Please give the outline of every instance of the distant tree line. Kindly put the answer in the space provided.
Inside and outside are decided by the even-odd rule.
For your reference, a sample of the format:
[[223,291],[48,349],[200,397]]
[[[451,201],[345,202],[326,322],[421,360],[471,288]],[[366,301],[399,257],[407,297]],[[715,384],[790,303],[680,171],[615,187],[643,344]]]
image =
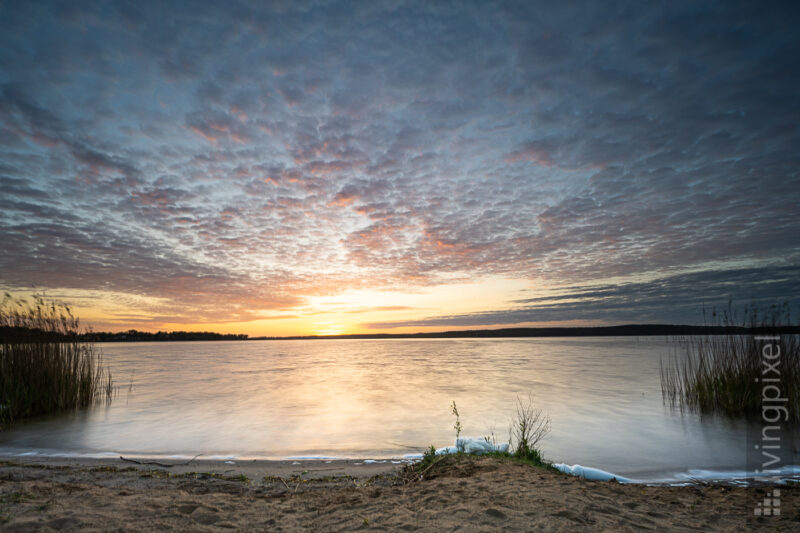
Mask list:
[[80,332],[68,330],[48,330],[37,328],[0,326],[0,343],[12,343],[71,342],[146,342],[169,341],[203,341],[234,340],[248,340],[248,334],[223,334],[211,332],[192,332],[180,331],[151,333],[134,330],[114,333],[110,332]]
[[108,332],[88,332],[81,335],[83,340],[95,342],[147,342],[170,341],[208,341],[231,340],[247,340],[249,335],[243,334],[223,334],[211,332],[198,332],[176,331],[169,332],[161,331],[154,333],[140,331],[133,329],[127,331],[114,333]]
[[5,344],[37,343],[70,342],[78,341],[80,336],[77,332],[65,330],[59,330],[34,327],[10,326],[0,326],[0,343]]

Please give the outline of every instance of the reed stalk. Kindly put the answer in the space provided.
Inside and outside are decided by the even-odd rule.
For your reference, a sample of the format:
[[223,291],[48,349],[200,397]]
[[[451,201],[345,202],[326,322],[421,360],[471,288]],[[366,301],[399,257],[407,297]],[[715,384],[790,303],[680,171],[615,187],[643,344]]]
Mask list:
[[69,306],[35,296],[32,303],[6,295],[0,306],[0,427],[25,418],[86,407],[100,401],[111,402],[115,391],[111,374],[103,365],[102,356],[93,343],[82,340],[79,334],[79,319],[73,316]]
[[662,396],[666,404],[681,410],[710,414],[714,413],[734,417],[756,418],[761,415],[763,403],[764,372],[768,369],[764,356],[765,346],[772,353],[781,353],[777,376],[773,370],[768,377],[778,380],[790,421],[800,421],[800,336],[791,334],[779,334],[779,328],[792,325],[789,304],[774,305],[767,309],[746,307],[740,319],[730,305],[722,313],[712,312],[713,324],[728,327],[747,327],[752,334],[729,334],[675,338],[675,349],[669,360],[660,362]]

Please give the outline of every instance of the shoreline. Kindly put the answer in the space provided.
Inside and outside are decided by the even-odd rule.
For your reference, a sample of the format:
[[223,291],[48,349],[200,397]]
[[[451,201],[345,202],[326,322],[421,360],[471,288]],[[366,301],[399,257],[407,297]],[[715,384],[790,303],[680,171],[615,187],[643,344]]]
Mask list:
[[745,527],[793,529],[800,525],[800,486],[781,486],[782,515],[768,518],[753,518],[753,506],[776,486],[750,487],[710,484],[675,487],[591,481],[505,459],[470,456],[451,456],[419,479],[393,464],[354,465],[351,461],[254,461],[230,466],[223,461],[199,461],[167,468],[100,459],[0,462],[0,530],[20,532],[52,529],[144,531],[174,529],[198,531],[241,530],[373,530],[406,531],[416,530],[523,531],[542,529],[557,531],[631,530],[704,530],[737,531]]
[[[277,477],[291,477],[307,472],[310,479],[332,475],[341,475],[359,478],[366,478],[395,471],[422,458],[422,454],[409,454],[404,457],[349,457],[303,456],[274,459],[257,459],[215,455],[191,457],[187,455],[134,454],[122,456],[108,453],[94,455],[40,454],[33,453],[11,454],[0,452],[0,464],[9,463],[26,466],[89,468],[112,468],[163,469],[178,476],[191,472],[203,472],[229,476],[244,475],[252,477],[260,474]],[[648,472],[656,477],[643,477],[606,471],[587,465],[559,463],[558,467],[567,466],[568,471],[572,465],[586,472],[583,477],[596,481],[606,481],[611,478],[618,479],[620,483],[643,486],[691,486],[708,485],[731,486],[764,486],[773,484],[800,483],[800,465],[786,465],[780,471],[758,477],[755,473],[733,468],[719,469],[692,468],[682,471],[664,471],[660,477],[657,471]]]
[[[309,335],[263,336],[250,337],[242,334],[224,334],[208,332],[191,332],[179,331],[154,333],[141,331],[125,332],[94,332],[82,335],[82,340],[101,343],[150,342],[201,342],[307,340],[360,340],[405,339],[524,338],[593,337],[623,336],[627,337],[650,336],[672,336],[748,334],[765,333],[764,327],[725,326],[678,324],[619,324],[607,326],[527,327],[450,330],[427,332],[401,333],[359,333],[328,335]],[[781,326],[768,331],[784,334],[800,334],[800,326]]]
[[171,475],[182,475],[199,472],[231,477],[244,475],[250,479],[261,478],[266,476],[284,478],[302,476],[308,479],[314,479],[335,476],[345,476],[359,478],[366,478],[395,471],[403,465],[389,461],[364,463],[364,459],[298,459],[272,460],[204,459],[200,457],[190,460],[133,456],[109,458],[34,456],[19,457],[0,454],[0,464],[10,464],[22,467],[53,469],[65,468],[84,469],[134,469],[138,471],[162,470]]

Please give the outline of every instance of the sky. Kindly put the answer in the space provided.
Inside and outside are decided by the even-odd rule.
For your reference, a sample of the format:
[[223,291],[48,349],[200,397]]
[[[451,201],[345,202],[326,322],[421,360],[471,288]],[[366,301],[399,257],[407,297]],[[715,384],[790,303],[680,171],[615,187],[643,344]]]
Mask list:
[[703,323],[703,310],[728,305],[800,304],[800,31],[800,9],[792,2],[675,1],[653,2],[177,2],[0,2],[0,290],[19,296],[41,293],[69,304],[96,330],[206,330],[264,335],[379,333],[551,325],[605,325],[635,323]]

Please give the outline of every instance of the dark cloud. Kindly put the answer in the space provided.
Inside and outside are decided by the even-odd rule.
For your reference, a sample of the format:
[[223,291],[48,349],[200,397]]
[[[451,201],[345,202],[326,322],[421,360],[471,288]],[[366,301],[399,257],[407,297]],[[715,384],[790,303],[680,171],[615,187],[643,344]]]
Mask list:
[[786,266],[755,269],[711,270],[658,278],[651,281],[607,285],[566,287],[557,294],[508,302],[517,305],[510,309],[446,316],[436,316],[418,320],[371,323],[364,325],[371,329],[389,329],[401,327],[475,327],[493,325],[551,322],[583,321],[612,325],[616,324],[666,322],[685,324],[714,323],[713,313],[727,310],[729,303],[737,313],[737,320],[743,320],[742,309],[748,305],[765,312],[773,305],[787,303],[796,314],[800,307],[800,266]]
[[792,4],[686,2],[651,7],[632,2],[575,5],[563,2],[349,3],[172,2],[168,4],[8,2],[0,5],[0,176],[4,251],[0,284],[9,287],[91,288],[167,297],[174,303],[212,301],[217,316],[245,316],[243,300],[254,309],[272,309],[347,287],[393,288],[403,284],[430,285],[457,279],[505,276],[558,285],[610,278],[662,278],[680,271],[718,272],[746,266],[800,264],[796,216],[800,202],[800,99],[797,92],[798,8]]

